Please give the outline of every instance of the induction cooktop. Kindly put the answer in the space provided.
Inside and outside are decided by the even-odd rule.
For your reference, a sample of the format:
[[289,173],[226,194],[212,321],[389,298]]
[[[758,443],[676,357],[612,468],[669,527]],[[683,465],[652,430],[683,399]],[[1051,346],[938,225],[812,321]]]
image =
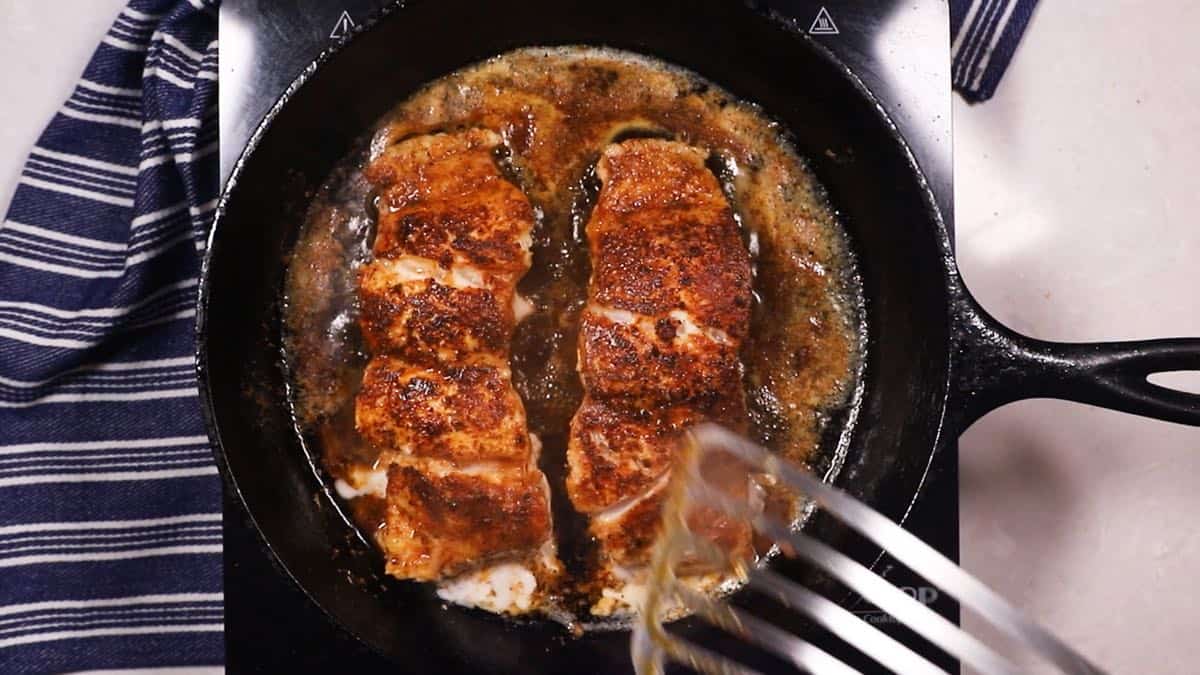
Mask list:
[[[949,7],[945,0],[766,0],[749,2],[755,9],[808,34],[838,55],[870,88],[898,126],[928,178],[947,222],[952,223],[952,158]],[[231,673],[353,672],[357,675],[404,672],[404,665],[387,662],[333,624],[284,575],[260,543],[240,506],[227,496],[225,514],[225,577],[227,670]],[[220,145],[222,181],[227,177],[261,118],[314,57],[395,0],[224,0],[220,17]],[[958,557],[957,450],[953,447],[933,459],[924,494],[911,511],[906,527],[953,559]],[[885,558],[875,567],[888,579],[942,614],[957,622],[958,605],[903,567]],[[905,641],[943,667],[954,670],[954,663],[870,606],[852,604],[851,608],[871,623]],[[869,662],[844,655],[866,673],[878,669]]]

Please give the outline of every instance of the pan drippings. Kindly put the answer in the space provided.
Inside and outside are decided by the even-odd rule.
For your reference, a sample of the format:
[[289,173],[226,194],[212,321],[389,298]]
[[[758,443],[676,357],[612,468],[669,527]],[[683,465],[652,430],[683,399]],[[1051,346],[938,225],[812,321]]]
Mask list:
[[289,268],[286,291],[286,357],[293,384],[295,417],[343,498],[349,499],[348,513],[367,536],[381,526],[381,499],[360,488],[359,474],[370,471],[378,456],[354,431],[353,409],[366,357],[357,323],[355,279],[373,244],[376,200],[361,172],[368,161],[394,142],[427,133],[482,128],[500,133],[504,144],[496,159],[503,173],[527,194],[536,214],[532,266],[516,289],[534,308],[516,328],[511,351],[512,381],[526,408],[529,431],[542,441],[539,465],[549,479],[558,553],[566,570],[554,587],[538,589],[537,607],[554,618],[590,626],[597,617],[589,614],[613,580],[595,565],[595,542],[588,536],[586,519],[572,508],[565,491],[567,430],[583,398],[576,363],[580,314],[585,304],[590,268],[585,230],[599,185],[594,171],[598,157],[608,144],[633,138],[668,138],[703,150],[733,209],[753,263],[753,299],[749,334],[741,350],[751,437],[796,461],[820,460],[833,415],[848,404],[861,358],[861,315],[857,279],[841,230],[819,184],[764,113],[693,75],[657,61],[616,51],[580,47],[518,50],[454,73],[427,85],[391,111],[341,163],[314,197]]

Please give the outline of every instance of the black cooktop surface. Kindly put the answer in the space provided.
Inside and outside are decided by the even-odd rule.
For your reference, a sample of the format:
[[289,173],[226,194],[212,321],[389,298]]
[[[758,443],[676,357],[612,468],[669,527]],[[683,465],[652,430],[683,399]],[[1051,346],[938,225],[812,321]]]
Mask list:
[[[837,53],[873,91],[899,127],[929,179],[935,195],[949,223],[952,215],[949,24],[948,5],[944,0],[866,0],[815,2],[807,0],[770,0],[750,3],[761,10],[775,12]],[[225,531],[225,567],[227,670],[231,673],[353,672],[357,674],[405,672],[403,664],[388,663],[334,625],[287,579],[265,551],[239,505],[227,497]],[[347,31],[390,2],[386,0],[291,0],[224,0],[220,20],[221,66],[220,117],[222,179],[227,175],[262,116],[311,59]],[[907,528],[954,559],[958,558],[958,509],[957,454],[952,450],[935,456],[926,490],[907,521]],[[957,620],[958,607],[904,568],[884,559],[878,569],[892,581],[948,617]],[[953,662],[892,624],[890,618],[866,607],[859,609],[867,620],[907,640],[938,663],[952,668]],[[870,673],[870,662],[854,664]]]

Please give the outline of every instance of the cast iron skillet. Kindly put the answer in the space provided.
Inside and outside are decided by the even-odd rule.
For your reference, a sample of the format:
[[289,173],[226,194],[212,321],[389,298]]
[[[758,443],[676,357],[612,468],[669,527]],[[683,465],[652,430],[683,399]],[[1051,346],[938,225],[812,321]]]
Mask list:
[[[931,459],[980,415],[1006,402],[1033,397],[1062,398],[1200,426],[1200,397],[1147,383],[1150,372],[1200,369],[1200,339],[1110,344],[1053,344],[1024,337],[998,324],[973,301],[958,276],[944,223],[918,166],[892,124],[860,82],[824,49],[734,1],[654,2],[646,0],[482,2],[475,0],[424,1],[394,8],[344,46],[322,55],[297,79],[262,123],[234,171],[221,202],[204,263],[198,318],[198,364],[209,427],[224,475],[285,572],[344,629],[401,665],[422,672],[621,672],[629,669],[626,634],[618,632],[573,639],[548,621],[518,624],[477,612],[443,607],[428,587],[382,578],[379,561],[361,544],[313,470],[288,415],[286,380],[280,362],[278,306],[286,262],[308,199],[349,144],[389,108],[422,84],[472,62],[521,46],[583,43],[632,50],[684,66],[762,107],[788,130],[824,185],[849,232],[862,276],[869,344],[856,422],[838,430],[850,453],[835,482],[900,521],[919,494]],[[809,526],[836,540],[844,535],[833,523],[818,519]]]

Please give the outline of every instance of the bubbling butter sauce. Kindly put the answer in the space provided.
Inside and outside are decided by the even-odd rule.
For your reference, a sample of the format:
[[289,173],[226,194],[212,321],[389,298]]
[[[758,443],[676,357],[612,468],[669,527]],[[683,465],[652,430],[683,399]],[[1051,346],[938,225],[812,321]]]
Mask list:
[[[374,464],[379,453],[359,439],[353,424],[354,402],[366,356],[357,327],[356,270],[369,257],[374,235],[374,196],[361,171],[373,156],[395,140],[424,133],[484,126],[503,135],[505,150],[497,159],[507,176],[525,191],[539,216],[533,239],[533,266],[517,287],[534,309],[515,329],[511,361],[514,384],[526,407],[529,430],[542,444],[539,464],[550,481],[556,545],[566,571],[552,580],[534,580],[522,566],[496,565],[442,584],[438,594],[449,601],[510,614],[537,612],[577,628],[618,626],[645,591],[623,571],[600,568],[584,517],[573,510],[565,490],[567,429],[583,395],[576,367],[577,330],[590,272],[585,227],[598,187],[593,168],[602,149],[611,142],[639,136],[668,137],[705,149],[735,211],[754,264],[754,305],[750,335],[742,352],[752,439],[795,461],[831,465],[840,414],[851,409],[864,346],[859,282],[842,230],[817,181],[774,123],[757,106],[736,100],[714,84],[669,64],[630,53],[592,47],[520,48],[428,83],[390,112],[345,157],[314,196],[290,262],[285,291],[285,358],[291,378],[294,416],[352,518],[368,541],[383,524],[385,476]],[[714,592],[729,591],[730,579],[699,579],[696,584]],[[769,507],[800,515],[798,502],[776,499]]]

